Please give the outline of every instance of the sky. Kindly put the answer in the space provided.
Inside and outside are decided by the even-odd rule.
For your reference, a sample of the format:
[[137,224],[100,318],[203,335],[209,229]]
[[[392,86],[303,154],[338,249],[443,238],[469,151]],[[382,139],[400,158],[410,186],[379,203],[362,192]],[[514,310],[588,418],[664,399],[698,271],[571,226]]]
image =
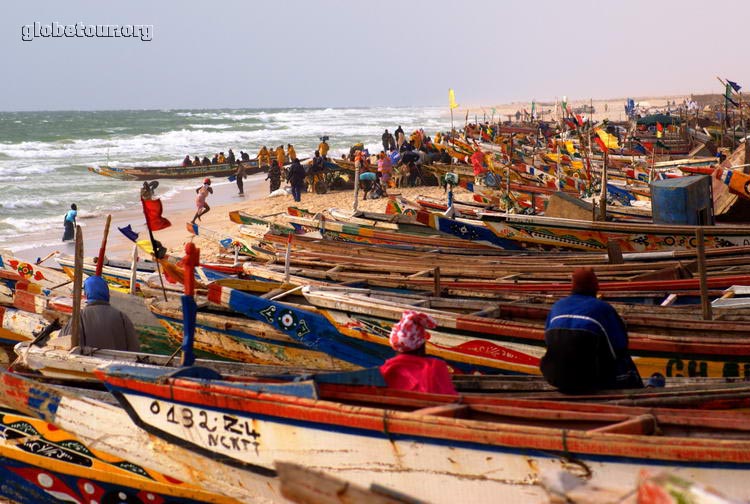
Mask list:
[[[578,99],[721,92],[716,75],[750,86],[750,70],[743,53],[747,46],[745,24],[750,12],[750,1],[728,0],[718,3],[690,0],[571,1],[435,0],[278,0],[144,1],[23,0],[0,5],[0,61],[5,74],[0,81],[0,110],[75,110],[288,107],[407,106],[445,105],[451,86],[461,106],[553,99],[558,96]],[[64,37],[22,40],[23,25],[72,24],[153,25],[152,39]]]

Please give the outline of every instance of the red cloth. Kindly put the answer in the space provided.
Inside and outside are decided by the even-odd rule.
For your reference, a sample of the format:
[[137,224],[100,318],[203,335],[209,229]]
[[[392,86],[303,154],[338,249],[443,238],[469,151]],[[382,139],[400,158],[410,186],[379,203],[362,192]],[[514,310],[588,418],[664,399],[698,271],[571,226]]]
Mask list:
[[405,354],[399,354],[388,360],[380,367],[380,371],[384,378],[389,388],[404,390],[443,394],[458,395],[453,385],[450,372],[446,363],[442,360],[437,358]]
[[171,222],[162,216],[163,207],[160,199],[148,200],[141,199],[146,222],[151,231],[157,231],[171,226]]
[[470,158],[472,165],[474,169],[474,175],[477,176],[484,172],[486,170],[483,166],[484,158],[484,154],[478,149]]

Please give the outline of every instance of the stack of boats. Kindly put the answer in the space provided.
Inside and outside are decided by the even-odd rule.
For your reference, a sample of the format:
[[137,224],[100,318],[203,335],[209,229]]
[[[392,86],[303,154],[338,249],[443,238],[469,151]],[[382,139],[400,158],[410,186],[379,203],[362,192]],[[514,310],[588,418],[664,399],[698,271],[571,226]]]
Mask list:
[[[542,171],[533,148],[522,176],[513,151],[525,152],[518,137],[483,147],[507,159],[496,188],[465,182],[472,200],[461,202],[458,188],[452,205],[428,198],[390,198],[383,213],[330,210],[317,214],[296,207],[272,220],[238,211],[228,216],[238,227],[231,237],[191,224],[188,231],[224,246],[231,263],[208,263],[183,271],[175,258],[126,266],[110,260],[101,271],[106,280],[149,296],[144,305],[163,327],[166,344],[183,350],[183,361],[171,356],[90,348],[44,330],[48,319],[69,317],[75,302],[67,274],[0,255],[0,339],[15,344],[13,369],[0,374],[0,447],[1,495],[20,502],[106,502],[109,495],[126,502],[281,502],[299,492],[282,486],[279,474],[294,464],[366,487],[373,502],[448,502],[540,502],[546,498],[551,474],[570,473],[614,495],[626,496],[646,470],[713,486],[737,501],[750,501],[750,429],[746,414],[750,401],[750,316],[744,296],[750,291],[750,226],[657,225],[642,221],[589,220],[517,214],[482,204],[483,200],[520,201],[521,188],[533,187],[548,200],[568,186],[564,157],[576,162],[571,150],[544,153],[554,166],[556,191],[541,192]],[[601,296],[613,304],[629,326],[629,347],[641,375],[664,374],[666,387],[572,395],[557,392],[540,378],[539,361],[544,352],[544,323],[552,303],[568,293],[571,271],[582,266],[592,267],[599,277]],[[387,389],[377,367],[393,354],[387,335],[406,309],[424,311],[437,321],[426,351],[449,362],[459,397]],[[180,281],[195,284],[196,318],[183,312]],[[93,262],[61,257],[63,268],[95,275]],[[451,143],[451,155],[467,157],[473,143]],[[305,502],[328,502],[308,495]],[[192,363],[193,350],[205,352]]]

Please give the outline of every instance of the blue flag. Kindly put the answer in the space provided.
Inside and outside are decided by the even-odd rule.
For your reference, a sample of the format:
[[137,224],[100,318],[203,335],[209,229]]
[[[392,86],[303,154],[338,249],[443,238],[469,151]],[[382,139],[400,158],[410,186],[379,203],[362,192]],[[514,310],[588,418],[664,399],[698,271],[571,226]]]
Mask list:
[[136,242],[138,238],[139,234],[133,230],[130,224],[126,225],[128,226],[122,227],[118,227],[118,230],[131,241]]
[[732,81],[728,79],[726,79],[726,82],[732,87],[735,92],[739,92],[741,88],[741,86],[735,82]]

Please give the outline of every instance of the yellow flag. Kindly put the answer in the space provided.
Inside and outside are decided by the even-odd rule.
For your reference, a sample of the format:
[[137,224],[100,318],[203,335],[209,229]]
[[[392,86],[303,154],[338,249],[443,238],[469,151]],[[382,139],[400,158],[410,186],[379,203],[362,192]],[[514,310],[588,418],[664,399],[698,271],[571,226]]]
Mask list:
[[595,130],[599,137],[604,143],[608,149],[619,149],[620,147],[617,141],[616,137],[599,128]]
[[455,100],[455,95],[454,91],[451,87],[449,90],[449,108],[452,109],[458,108],[458,105]]

